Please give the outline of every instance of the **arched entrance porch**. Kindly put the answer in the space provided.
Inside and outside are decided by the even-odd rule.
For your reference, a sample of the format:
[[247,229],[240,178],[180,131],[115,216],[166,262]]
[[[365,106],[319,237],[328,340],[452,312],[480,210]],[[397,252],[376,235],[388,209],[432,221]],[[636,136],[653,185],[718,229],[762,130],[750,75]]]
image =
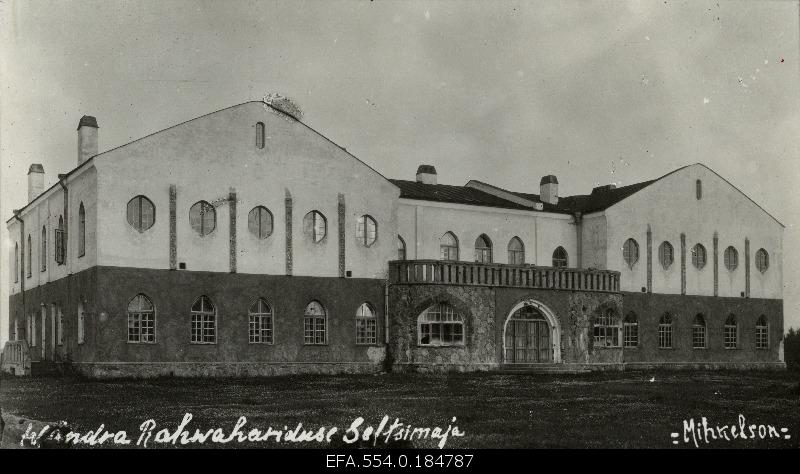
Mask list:
[[509,364],[552,363],[561,363],[560,332],[560,326],[553,312],[547,306],[533,299],[526,299],[516,304],[511,310],[505,321],[503,331],[503,363]]

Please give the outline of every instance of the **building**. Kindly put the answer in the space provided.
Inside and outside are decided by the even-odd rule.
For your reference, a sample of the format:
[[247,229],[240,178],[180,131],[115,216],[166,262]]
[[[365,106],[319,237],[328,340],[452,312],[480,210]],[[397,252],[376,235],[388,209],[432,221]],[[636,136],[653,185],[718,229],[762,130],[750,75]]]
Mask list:
[[22,370],[58,361],[91,376],[218,375],[264,375],[303,372],[370,372],[384,370],[483,370],[513,367],[573,370],[662,366],[689,367],[782,367],[782,225],[722,177],[701,164],[687,166],[654,180],[623,187],[601,186],[587,195],[559,197],[557,177],[544,175],[536,194],[509,191],[473,179],[464,186],[439,185],[434,167],[420,165],[415,181],[390,180],[290,115],[262,102],[248,102],[206,115],[98,154],[98,123],[86,115],[78,123],[78,166],[44,191],[44,168],[35,163],[28,172],[29,203],[7,221],[11,242],[10,333],[6,360],[21,363]]

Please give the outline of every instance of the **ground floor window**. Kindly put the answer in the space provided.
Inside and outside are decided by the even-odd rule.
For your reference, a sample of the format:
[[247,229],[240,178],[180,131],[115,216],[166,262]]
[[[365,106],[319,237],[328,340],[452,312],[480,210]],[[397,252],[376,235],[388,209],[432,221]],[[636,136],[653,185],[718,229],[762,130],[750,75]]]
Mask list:
[[758,320],[756,324],[756,349],[768,349],[769,345],[768,329],[768,325],[765,316],[762,315]]
[[662,316],[659,322],[658,331],[659,348],[667,349],[672,348],[672,331],[673,333],[672,316],[667,313]]
[[735,316],[731,314],[725,321],[724,330],[724,345],[725,349],[733,349],[737,348],[738,340],[738,328]]
[[363,345],[372,345],[377,344],[377,319],[374,311],[370,304],[365,302],[358,308],[356,316],[356,344]]
[[323,345],[327,343],[327,315],[323,306],[318,301],[313,301],[307,305],[304,314],[304,344],[309,345]]
[[593,329],[594,333],[593,337],[594,347],[619,347],[619,328],[615,320],[613,310],[607,309],[602,315],[595,317],[594,325]]
[[418,319],[418,344],[422,346],[458,346],[464,344],[464,319],[462,315],[456,312],[453,307],[445,303],[440,303],[430,307],[421,313]]
[[273,313],[271,308],[264,298],[258,298],[251,306],[249,310],[249,342],[259,344],[273,344]]
[[191,343],[206,344],[211,344],[216,343],[216,311],[214,306],[210,299],[205,296],[200,296],[191,307]]
[[635,313],[629,313],[626,317],[623,324],[623,343],[625,348],[631,348],[638,347],[638,320]]
[[692,347],[695,349],[706,349],[706,324],[704,318],[702,314],[698,314],[695,318],[692,328]]
[[140,294],[132,299],[129,303],[127,311],[128,319],[128,343],[155,343],[155,315],[154,306],[147,296]]

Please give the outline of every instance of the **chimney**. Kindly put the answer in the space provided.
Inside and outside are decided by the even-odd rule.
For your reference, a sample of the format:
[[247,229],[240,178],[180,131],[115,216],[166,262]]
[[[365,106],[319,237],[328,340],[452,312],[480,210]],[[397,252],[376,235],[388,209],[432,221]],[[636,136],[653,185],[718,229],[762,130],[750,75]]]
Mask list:
[[593,188],[592,193],[593,194],[604,194],[616,189],[616,185],[614,184],[608,184],[606,185],[598,186]]
[[29,169],[28,174],[28,202],[32,201],[44,191],[44,170],[42,164],[32,164]]
[[78,165],[82,164],[90,158],[98,153],[98,125],[95,117],[85,115],[79,120],[78,130]]
[[416,181],[420,183],[437,185],[437,173],[435,167],[431,165],[419,165],[416,175]]
[[558,204],[558,181],[555,175],[549,175],[542,177],[540,183],[540,200],[545,203],[556,205]]

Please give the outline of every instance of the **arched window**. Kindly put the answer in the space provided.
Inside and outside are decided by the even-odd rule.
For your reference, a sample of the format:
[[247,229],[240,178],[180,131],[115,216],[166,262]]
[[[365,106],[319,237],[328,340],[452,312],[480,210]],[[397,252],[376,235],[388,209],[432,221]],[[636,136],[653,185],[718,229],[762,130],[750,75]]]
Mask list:
[[672,338],[673,328],[672,317],[669,313],[665,313],[660,319],[658,328],[659,348],[666,349],[672,348]]
[[83,344],[85,341],[85,303],[81,300],[78,305],[78,313],[77,330],[77,334],[78,344]]
[[82,201],[79,206],[79,212],[78,235],[78,257],[81,257],[85,255],[86,243],[86,218],[85,209]]
[[692,249],[692,263],[698,270],[703,268],[706,264],[706,250],[703,245],[698,243]]
[[402,238],[402,237],[398,235],[397,240],[398,261],[399,260],[405,260],[406,258],[406,246],[405,242]]
[[324,345],[327,341],[327,321],[326,312],[323,306],[318,301],[312,301],[306,306],[304,314],[304,344],[309,345]]
[[14,273],[14,281],[16,284],[19,280],[20,271],[19,270],[19,262],[20,264],[19,255],[19,247],[18,243],[15,242],[14,253],[14,261],[13,265]]
[[135,229],[140,232],[144,232],[153,226],[155,221],[155,208],[153,203],[146,197],[142,195],[138,195],[130,200],[127,205],[127,222]]
[[323,214],[318,211],[314,210],[305,215],[304,220],[304,233],[311,238],[314,243],[319,243],[325,238],[327,231],[327,224],[326,219]]
[[638,347],[638,322],[637,315],[631,311],[625,318],[623,324],[623,339],[625,348],[633,348]]
[[42,272],[46,271],[47,267],[47,233],[46,226],[42,226],[41,239],[40,262],[40,268]]
[[442,260],[452,260],[457,261],[459,258],[458,245],[458,241],[455,235],[451,232],[447,232],[440,238],[440,254]]
[[251,233],[259,239],[265,239],[271,235],[273,231],[273,217],[270,211],[265,206],[256,206],[248,213],[248,228]]
[[696,181],[696,199],[699,200],[702,198],[702,182],[699,178]]
[[259,298],[249,307],[249,343],[256,344],[273,344],[273,310],[264,298]]
[[200,344],[212,344],[216,343],[216,308],[207,296],[200,296],[194,303],[191,308],[191,343]]
[[620,343],[619,338],[619,329],[612,309],[607,309],[602,314],[595,317],[593,326],[594,338],[593,336],[594,347],[619,347]]
[[358,309],[356,315],[356,344],[363,345],[373,345],[377,344],[377,319],[374,310],[370,304],[365,302]]
[[692,347],[695,349],[706,349],[706,323],[703,314],[697,314],[693,322],[692,331]]
[[769,349],[769,337],[768,324],[765,316],[761,315],[758,319],[756,323],[756,349]]
[[568,267],[568,256],[567,252],[563,247],[559,246],[554,251],[552,255],[552,266],[557,268],[562,267]]
[[674,250],[672,245],[667,241],[663,241],[659,247],[659,259],[662,266],[665,270],[669,268],[673,263],[674,261]]
[[455,311],[453,307],[445,303],[440,303],[430,307],[421,313],[418,319],[418,344],[421,346],[460,346],[464,345],[464,320],[463,316]]
[[358,242],[367,247],[371,246],[377,240],[377,223],[370,215],[362,215],[357,219],[356,236]]
[[263,149],[265,145],[265,128],[264,123],[260,122],[256,122],[256,147],[259,149]]
[[27,268],[26,273],[26,277],[32,277],[32,241],[30,233],[27,240],[27,263],[26,261]]
[[491,240],[484,233],[476,239],[475,244],[475,261],[481,263],[492,263],[492,247]]
[[514,237],[509,241],[508,248],[508,263],[512,265],[521,265],[525,263],[525,252],[523,243],[519,237]]
[[726,248],[724,255],[724,263],[726,268],[730,271],[734,271],[738,266],[738,252],[732,245]]
[[725,321],[724,328],[724,349],[736,349],[738,344],[738,327],[735,315],[731,314]]
[[627,239],[623,245],[623,256],[624,260],[629,267],[629,268],[633,268],[634,264],[638,261],[639,257],[639,247],[637,242],[632,238]]
[[190,219],[190,224],[193,230],[202,236],[207,235],[214,231],[216,224],[216,212],[214,206],[205,201],[199,201],[191,206],[189,215]]
[[128,331],[128,343],[155,343],[156,339],[155,326],[155,310],[153,305],[149,298],[143,294],[139,294],[130,301],[127,309]]
[[765,249],[761,248],[756,252],[755,259],[756,268],[762,273],[765,273],[769,267],[769,255]]

